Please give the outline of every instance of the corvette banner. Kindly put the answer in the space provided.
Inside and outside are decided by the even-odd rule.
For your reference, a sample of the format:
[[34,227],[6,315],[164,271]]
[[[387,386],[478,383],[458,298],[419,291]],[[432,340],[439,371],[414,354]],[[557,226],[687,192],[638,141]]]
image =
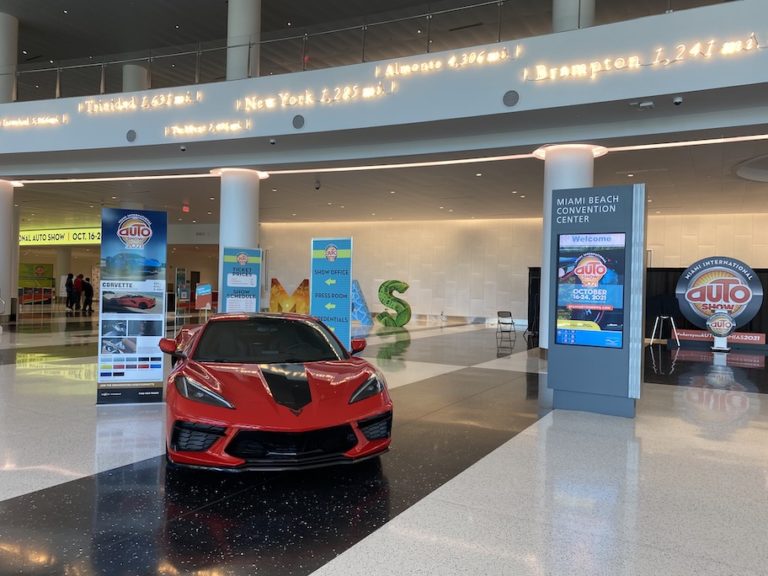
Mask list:
[[102,212],[99,325],[99,338],[97,404],[162,402],[163,396],[163,357],[158,347],[159,339],[165,336],[166,259],[167,239],[167,214],[162,212],[116,209],[106,208]]

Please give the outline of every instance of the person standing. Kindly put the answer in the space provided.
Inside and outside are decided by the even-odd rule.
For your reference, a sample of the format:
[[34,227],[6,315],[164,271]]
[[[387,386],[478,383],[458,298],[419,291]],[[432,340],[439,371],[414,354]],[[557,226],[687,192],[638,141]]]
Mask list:
[[93,286],[90,281],[90,278],[85,278],[82,285],[83,291],[83,312],[93,313],[93,309],[92,304],[93,302],[94,290]]
[[74,292],[74,310],[80,310],[81,304],[80,305],[83,288],[83,274],[78,274],[73,282]]
[[75,294],[73,278],[74,277],[73,273],[68,273],[65,283],[66,297],[66,308],[71,311],[73,309]]

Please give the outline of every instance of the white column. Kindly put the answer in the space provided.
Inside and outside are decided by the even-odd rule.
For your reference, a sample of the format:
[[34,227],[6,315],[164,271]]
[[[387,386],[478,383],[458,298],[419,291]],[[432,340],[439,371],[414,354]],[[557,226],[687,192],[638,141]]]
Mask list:
[[0,296],[5,302],[5,311],[0,303],[0,319],[6,320],[10,313],[11,299],[14,295],[13,291],[14,280],[18,275],[18,269],[13,270],[14,252],[18,250],[18,233],[14,236],[14,206],[13,200],[14,192],[12,182],[0,180]]
[[0,13],[0,103],[5,103],[12,102],[14,97],[15,76],[18,58],[18,20],[13,16],[4,13]]
[[605,148],[586,144],[567,144],[542,147],[535,151],[535,156],[545,161],[543,213],[543,228],[539,318],[539,348],[548,349],[548,342],[550,319],[550,259],[552,247],[550,242],[552,217],[552,190],[589,187],[593,185],[594,158],[604,155],[606,152]]
[[262,0],[228,0],[227,58],[226,79],[233,80],[259,76],[260,65],[261,9]]
[[[259,248],[259,202],[260,180],[269,176],[265,173],[253,170],[226,168],[220,170],[221,178],[220,205],[219,258],[219,294],[223,293],[221,283],[223,268],[223,247],[252,248]],[[223,298],[219,297],[219,311],[222,310]]]
[[56,286],[57,294],[61,276],[66,275],[72,271],[73,273],[71,260],[72,258],[72,248],[68,246],[64,246],[56,248],[56,260],[55,264],[54,275],[56,282]]
[[[12,241],[13,243],[11,269],[13,273],[11,276],[11,289],[10,287],[12,297],[18,297],[18,275],[20,258],[18,237],[19,239],[20,223],[20,209],[14,203],[13,210],[13,226]],[[7,306],[10,307],[10,302],[7,302]]]
[[150,89],[151,85],[150,72],[148,64],[142,63],[131,63],[122,65],[122,88],[123,92],[128,92],[145,90]]
[[595,0],[553,0],[553,32],[559,32],[594,26],[595,6]]

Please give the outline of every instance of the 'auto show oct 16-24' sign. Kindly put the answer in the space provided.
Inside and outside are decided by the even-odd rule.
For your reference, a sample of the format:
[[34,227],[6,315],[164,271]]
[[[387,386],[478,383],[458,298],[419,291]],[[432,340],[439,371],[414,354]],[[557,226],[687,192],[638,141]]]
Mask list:
[[696,262],[683,272],[676,286],[676,294],[682,314],[693,324],[701,328],[708,329],[715,335],[726,336],[734,329],[745,325],[751,321],[760,309],[763,298],[763,287],[756,273],[745,263],[734,258],[718,256],[703,259]]

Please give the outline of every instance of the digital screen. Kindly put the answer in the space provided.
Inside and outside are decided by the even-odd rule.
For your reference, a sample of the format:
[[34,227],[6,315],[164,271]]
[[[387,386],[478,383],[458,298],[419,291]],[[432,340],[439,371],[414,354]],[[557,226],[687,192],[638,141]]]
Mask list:
[[602,234],[562,234],[558,236],[558,288],[556,308],[556,344],[616,348],[623,348],[625,261],[625,233],[606,233]]

